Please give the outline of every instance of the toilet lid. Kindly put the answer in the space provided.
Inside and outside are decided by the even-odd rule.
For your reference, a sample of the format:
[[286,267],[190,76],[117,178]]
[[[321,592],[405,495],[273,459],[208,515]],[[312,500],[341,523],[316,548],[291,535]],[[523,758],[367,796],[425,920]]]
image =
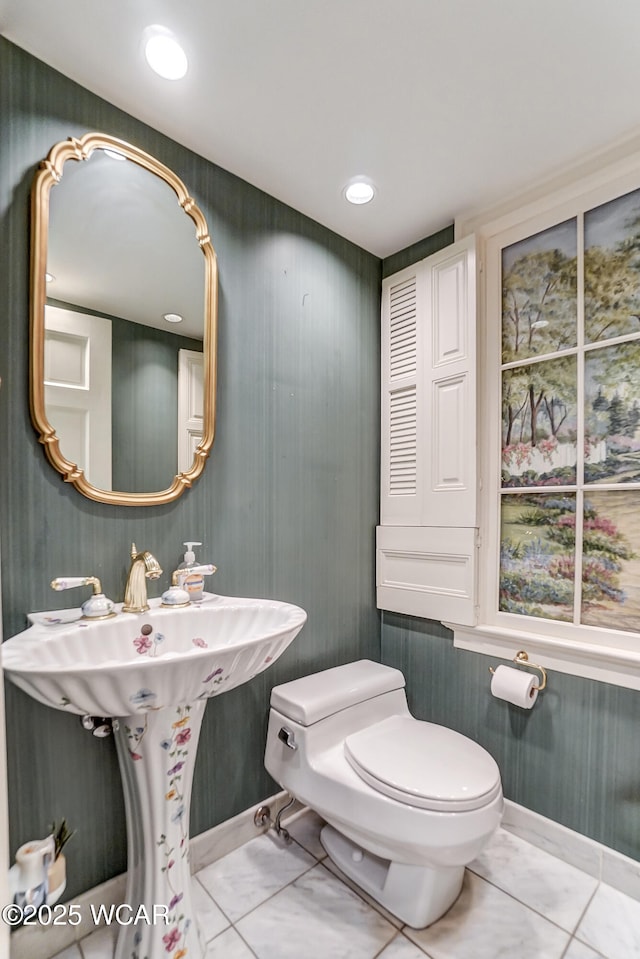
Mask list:
[[439,811],[464,811],[478,808],[492,801],[501,791],[500,773],[496,762],[480,745],[449,728],[417,720],[410,716],[393,716],[347,737],[345,741],[345,756],[360,777],[378,791],[408,805]]

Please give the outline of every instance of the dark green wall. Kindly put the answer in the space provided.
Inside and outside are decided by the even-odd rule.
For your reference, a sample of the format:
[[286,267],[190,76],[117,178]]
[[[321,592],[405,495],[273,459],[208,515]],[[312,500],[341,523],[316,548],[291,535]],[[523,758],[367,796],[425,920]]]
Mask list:
[[[61,597],[47,587],[54,575],[97,574],[109,596],[122,600],[131,541],[154,552],[167,572],[149,591],[159,596],[183,553],[183,540],[203,540],[199,556],[218,565],[214,589],[223,594],[269,597],[298,603],[308,611],[308,623],[284,656],[264,675],[208,703],[196,770],[191,827],[194,835],[228,818],[276,790],[262,767],[269,690],[272,684],[359,657],[379,658],[380,625],[374,597],[374,527],[378,512],[379,428],[379,260],[95,97],[0,38],[0,377],[0,466],[3,611],[5,638],[26,627],[25,613],[59,606]],[[72,489],[48,464],[30,422],[28,410],[28,306],[29,190],[36,166],[56,141],[97,129],[132,142],[174,170],[187,185],[206,216],[219,261],[220,304],[218,420],[214,448],[203,477],[173,505],[149,508],[117,508],[91,502]],[[43,835],[51,820],[65,815],[77,834],[68,847],[70,896],[125,869],[124,811],[113,742],[96,740],[81,729],[78,718],[41,706],[7,683],[11,851],[26,840]],[[73,606],[85,596],[61,594]]]
[[[202,342],[118,318],[112,318],[112,437],[113,459],[112,489],[131,492],[161,491],[169,487],[177,471],[178,455],[177,431],[173,428],[177,420],[178,398],[178,350],[183,349],[202,352]],[[138,438],[145,435],[145,455],[140,455]]]
[[427,257],[454,242],[454,226],[450,225],[406,248],[382,260],[382,276],[385,278]]

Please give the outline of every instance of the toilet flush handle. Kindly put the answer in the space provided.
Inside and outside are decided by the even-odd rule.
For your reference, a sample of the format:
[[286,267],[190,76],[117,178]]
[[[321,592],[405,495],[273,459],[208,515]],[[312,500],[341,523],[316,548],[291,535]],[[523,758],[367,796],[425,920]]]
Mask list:
[[293,733],[283,726],[278,733],[278,738],[289,748],[295,751],[298,747],[295,742]]

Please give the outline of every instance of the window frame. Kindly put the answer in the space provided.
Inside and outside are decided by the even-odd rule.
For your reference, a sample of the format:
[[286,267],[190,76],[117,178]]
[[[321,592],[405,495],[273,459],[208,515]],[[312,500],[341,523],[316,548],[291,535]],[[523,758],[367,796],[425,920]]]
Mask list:
[[[501,612],[496,608],[500,555],[500,479],[502,422],[501,385],[502,252],[503,248],[632,191],[640,188],[640,154],[634,153],[623,161],[580,180],[573,180],[527,203],[513,204],[507,212],[493,219],[490,215],[471,224],[476,233],[481,264],[481,288],[478,299],[478,416],[479,540],[477,590],[477,626],[465,627],[448,624],[454,630],[454,646],[510,659],[522,648],[551,668],[567,673],[640,690],[640,633],[567,623]],[[578,312],[581,316],[583,303],[583,231],[579,230]],[[456,225],[456,234],[464,235],[464,228]]]

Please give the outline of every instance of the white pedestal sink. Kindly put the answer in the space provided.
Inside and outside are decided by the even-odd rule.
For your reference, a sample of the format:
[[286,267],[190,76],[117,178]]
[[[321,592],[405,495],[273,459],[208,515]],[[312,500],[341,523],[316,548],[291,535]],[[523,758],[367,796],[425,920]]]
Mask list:
[[115,959],[204,958],[204,949],[192,908],[189,857],[189,808],[195,756],[206,700],[246,682],[272,664],[291,643],[306,621],[305,610],[289,604],[265,600],[210,597],[200,604],[180,609],[163,608],[153,599],[149,612],[137,614],[119,613],[114,619],[57,623],[55,614],[33,615],[34,625],[2,644],[2,662],[9,679],[41,703],[69,712],[119,718],[116,740],[125,798],[128,842],[127,902],[139,921],[120,928]]

